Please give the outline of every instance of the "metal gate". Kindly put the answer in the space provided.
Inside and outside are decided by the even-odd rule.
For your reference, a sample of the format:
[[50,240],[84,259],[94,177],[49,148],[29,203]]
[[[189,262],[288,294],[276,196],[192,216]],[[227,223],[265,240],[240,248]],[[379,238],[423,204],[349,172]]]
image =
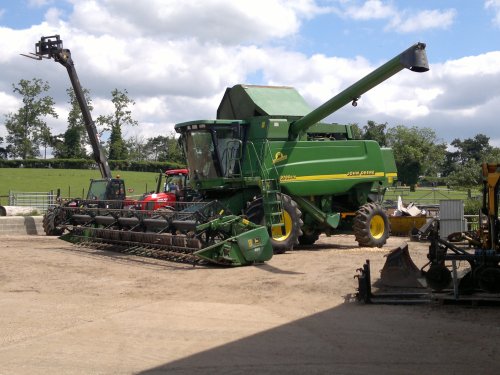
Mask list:
[[9,191],[9,206],[13,206],[32,207],[38,211],[42,213],[46,211],[50,207],[55,205],[56,201],[56,195],[53,191],[47,192],[25,192]]

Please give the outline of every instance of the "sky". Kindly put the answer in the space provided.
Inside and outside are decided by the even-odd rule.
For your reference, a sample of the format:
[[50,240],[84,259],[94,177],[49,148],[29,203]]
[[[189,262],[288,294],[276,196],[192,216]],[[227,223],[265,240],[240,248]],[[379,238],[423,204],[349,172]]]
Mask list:
[[4,115],[16,112],[22,103],[11,87],[22,79],[39,78],[49,82],[59,119],[46,119],[54,135],[65,132],[69,106],[66,91],[70,84],[65,68],[51,60],[35,61],[19,55],[34,51],[34,45],[41,37],[58,34],[71,52],[81,84],[90,91],[94,108],[93,117],[112,113],[111,93],[112,89],[126,90],[136,104],[130,109],[139,126],[123,128],[124,137],[142,140],[151,137],[171,134],[175,123],[203,119],[214,119],[225,89],[239,83],[294,86],[312,107],[316,107],[417,42],[426,43],[430,72],[414,73],[405,69],[362,96],[357,107],[347,105],[327,118],[329,122],[366,124],[368,120],[395,126],[400,125],[432,128],[440,141],[449,143],[456,138],[471,138],[480,133],[488,135],[491,144],[500,147],[500,0],[182,0],[0,0],[0,136],[5,137]]

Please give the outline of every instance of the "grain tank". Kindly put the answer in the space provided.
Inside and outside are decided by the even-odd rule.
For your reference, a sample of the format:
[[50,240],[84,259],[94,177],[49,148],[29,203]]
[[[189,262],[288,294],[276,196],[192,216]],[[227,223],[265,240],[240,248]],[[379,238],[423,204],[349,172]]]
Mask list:
[[234,214],[243,214],[252,222],[266,225],[271,235],[274,252],[279,253],[292,249],[295,244],[313,244],[321,233],[332,234],[347,227],[354,231],[356,239],[361,246],[381,246],[385,243],[390,231],[387,215],[379,204],[385,190],[397,175],[394,157],[390,149],[380,147],[376,141],[355,140],[350,125],[322,123],[323,119],[349,103],[356,106],[361,95],[405,68],[415,72],[424,72],[429,69],[424,44],[418,42],[312,111],[298,91],[290,87],[239,85],[227,89],[217,111],[217,119],[184,122],[175,126],[188,162],[191,182],[206,201],[219,200]]

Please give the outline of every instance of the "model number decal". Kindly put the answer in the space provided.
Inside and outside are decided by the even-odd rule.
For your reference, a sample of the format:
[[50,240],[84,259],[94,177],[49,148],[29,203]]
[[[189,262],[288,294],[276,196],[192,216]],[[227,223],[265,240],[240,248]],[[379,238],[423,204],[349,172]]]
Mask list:
[[375,175],[375,171],[373,170],[365,170],[361,171],[351,171],[347,172],[347,176],[364,176]]
[[280,178],[280,182],[287,181],[295,180],[298,178],[294,175],[282,175]]

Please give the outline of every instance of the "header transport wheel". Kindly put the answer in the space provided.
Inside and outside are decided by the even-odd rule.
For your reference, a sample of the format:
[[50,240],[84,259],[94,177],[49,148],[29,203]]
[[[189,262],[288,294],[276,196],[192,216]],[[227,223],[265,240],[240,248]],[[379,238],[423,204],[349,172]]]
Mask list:
[[380,205],[373,203],[367,203],[360,208],[357,212],[354,220],[353,229],[356,240],[360,246],[367,247],[382,247],[386,242],[390,232],[390,224],[386,213]]
[[59,225],[61,221],[60,216],[61,218],[61,212],[60,208],[56,206],[57,207],[50,207],[46,212],[43,217],[42,224],[44,231],[48,236],[58,236],[62,234],[64,230],[62,229],[58,229],[56,225]]

